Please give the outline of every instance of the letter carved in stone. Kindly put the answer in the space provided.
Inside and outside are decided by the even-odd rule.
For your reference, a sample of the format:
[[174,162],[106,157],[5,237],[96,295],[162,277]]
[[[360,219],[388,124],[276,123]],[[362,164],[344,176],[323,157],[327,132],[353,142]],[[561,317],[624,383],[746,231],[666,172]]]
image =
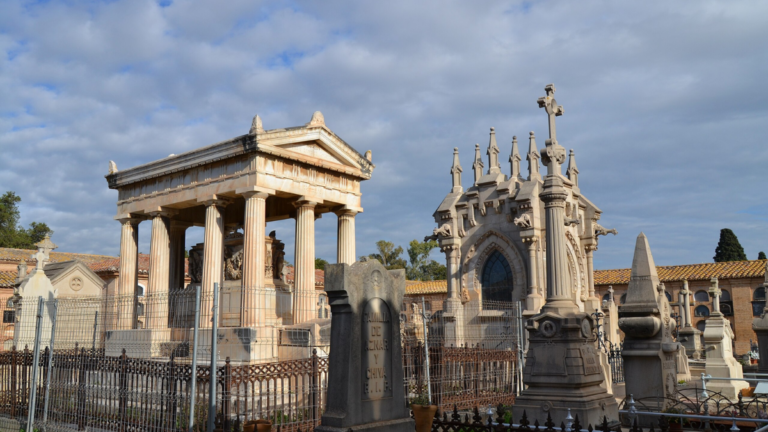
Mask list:
[[377,400],[392,397],[393,388],[392,375],[392,360],[391,333],[392,319],[389,307],[384,300],[375,297],[367,302],[364,309],[361,332],[362,342],[362,400]]

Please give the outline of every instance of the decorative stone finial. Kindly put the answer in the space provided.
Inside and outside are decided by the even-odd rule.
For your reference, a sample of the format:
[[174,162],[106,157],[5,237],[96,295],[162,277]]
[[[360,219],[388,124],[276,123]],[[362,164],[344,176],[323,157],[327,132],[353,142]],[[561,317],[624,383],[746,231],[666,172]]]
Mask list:
[[307,123],[307,126],[325,126],[325,123],[323,114],[319,111],[315,111],[313,114],[311,119],[309,123]]
[[500,174],[500,166],[498,158],[500,151],[497,145],[495,132],[495,128],[491,126],[490,131],[490,136],[489,145],[487,153],[489,160],[489,169],[488,174]]
[[461,174],[463,171],[460,165],[459,154],[458,148],[454,148],[453,157],[453,163],[450,172],[452,176],[452,192],[462,192]]
[[572,148],[569,155],[569,162],[567,170],[567,175],[569,179],[573,184],[574,186],[578,187],[578,177],[579,171],[577,167],[575,158],[575,154]]
[[473,163],[474,177],[474,185],[476,186],[483,173],[484,164],[481,157],[480,149],[479,144],[475,144],[475,162]]
[[373,151],[369,150],[365,152],[365,158],[370,162],[372,162],[372,152]]
[[509,159],[511,167],[511,178],[516,180],[522,178],[521,176],[520,167],[521,157],[519,153],[517,137],[513,135],[512,146],[512,151]]
[[529,134],[529,150],[527,155],[528,165],[528,172],[529,170],[528,180],[541,180],[539,161],[540,155],[537,149],[536,145],[535,136],[533,130]]
[[556,137],[556,132],[555,117],[563,114],[563,107],[558,105],[554,97],[555,88],[553,84],[548,84],[545,88],[546,96],[538,99],[538,104],[540,108],[545,108],[548,115],[549,130],[550,138],[545,141],[546,147],[542,152],[542,160],[547,165],[548,171],[548,176],[560,176],[561,172],[560,165],[564,163],[566,154],[564,148],[558,144]]
[[109,162],[108,170],[108,174],[110,175],[115,173],[118,172],[118,169],[115,162],[111,160]]
[[625,304],[644,304],[656,307],[657,303],[657,295],[656,290],[660,283],[654,260],[652,256],[649,244],[646,236],[641,232],[637,237],[632,266],[629,285],[627,292],[627,300]]
[[261,118],[260,119],[259,115],[255,115],[252,121],[252,124],[250,129],[249,134],[254,134],[263,133],[264,131]]
[[43,240],[35,244],[39,251],[31,256],[37,260],[35,271],[42,271],[45,263],[49,260],[49,256],[51,251],[58,247],[51,241],[49,236],[46,235]]

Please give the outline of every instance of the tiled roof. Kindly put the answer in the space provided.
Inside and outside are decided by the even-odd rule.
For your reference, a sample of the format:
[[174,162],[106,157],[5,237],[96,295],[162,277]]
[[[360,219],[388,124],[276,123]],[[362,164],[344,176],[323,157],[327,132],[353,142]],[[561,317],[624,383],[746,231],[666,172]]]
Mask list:
[[[657,266],[657,271],[661,282],[688,280],[708,280],[714,277],[721,279],[746,278],[763,278],[766,270],[766,260],[752,260],[750,261],[739,261],[715,263],[709,263],[669,266]],[[616,269],[612,270],[594,270],[594,285],[629,284],[631,269]]]
[[[62,252],[51,251],[49,262],[60,262],[74,260],[79,260],[90,266],[93,263],[116,258],[112,256],[89,254]],[[35,260],[30,256],[37,252],[34,250],[7,248],[0,248],[0,261],[7,261],[18,262],[23,259],[26,260],[28,265],[35,266]]]
[[447,293],[447,280],[436,280],[434,281],[408,281],[413,283],[406,283],[405,294],[408,295],[431,294],[436,294]]
[[[324,271],[319,269],[315,269],[315,284],[316,288],[319,287],[324,287]],[[295,279],[294,270],[296,269],[292,266],[289,266],[286,275],[286,283],[293,284]]]
[[15,271],[0,271],[0,288],[13,288],[14,284],[15,284],[17,272]]

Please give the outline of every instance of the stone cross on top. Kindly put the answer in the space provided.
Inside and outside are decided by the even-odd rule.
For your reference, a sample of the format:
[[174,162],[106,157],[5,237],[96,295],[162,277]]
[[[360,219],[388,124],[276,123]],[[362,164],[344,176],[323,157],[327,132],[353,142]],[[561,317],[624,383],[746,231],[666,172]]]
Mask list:
[[51,251],[58,247],[51,241],[49,236],[47,234],[43,240],[35,244],[38,249],[37,253],[30,256],[36,259],[37,263],[36,264],[35,270],[43,270],[44,264],[49,260],[49,256]]
[[562,175],[560,165],[565,162],[566,152],[564,148],[558,144],[556,137],[556,132],[555,117],[563,115],[563,107],[558,105],[554,97],[555,88],[553,84],[548,84],[545,89],[547,95],[538,99],[538,104],[540,108],[545,108],[548,115],[549,132],[550,138],[545,141],[546,148],[542,150],[542,159],[547,166],[549,175]]
[[713,299],[712,303],[713,309],[713,313],[720,314],[720,297],[722,293],[719,287],[719,283],[717,278],[712,278],[710,282],[709,294],[711,295]]
[[612,303],[613,301],[614,303],[614,290],[612,286],[609,286],[607,291],[609,296],[608,297],[608,301]]

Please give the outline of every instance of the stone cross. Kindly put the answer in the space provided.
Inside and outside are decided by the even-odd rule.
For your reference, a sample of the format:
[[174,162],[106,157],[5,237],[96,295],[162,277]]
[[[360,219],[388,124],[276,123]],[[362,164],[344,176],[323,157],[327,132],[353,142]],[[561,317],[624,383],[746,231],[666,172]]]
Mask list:
[[614,301],[614,290],[612,286],[609,286],[607,291],[609,295],[608,300],[611,303],[615,302]]
[[554,98],[555,88],[554,84],[548,84],[545,88],[546,96],[538,99],[538,104],[540,108],[545,108],[548,115],[548,120],[550,140],[556,143],[556,134],[555,117],[563,115],[563,107],[557,104],[556,100]]
[[690,304],[690,297],[691,291],[689,290],[688,281],[684,279],[683,284],[683,289],[680,293],[683,297],[683,303],[682,308],[683,306],[684,327],[691,327]]
[[563,110],[562,106],[557,105],[554,95],[555,89],[554,84],[548,84],[545,88],[547,96],[538,99],[538,104],[540,108],[545,108],[548,115],[549,130],[550,138],[545,141],[546,147],[542,152],[542,158],[548,169],[548,175],[553,176],[561,176],[561,164],[565,162],[566,154],[565,149],[558,144],[556,137],[555,117],[563,114]]
[[35,271],[43,270],[44,264],[49,260],[49,256],[51,251],[58,247],[51,241],[49,236],[47,234],[43,240],[35,244],[39,251],[31,256],[37,260]]
[[709,294],[711,295],[713,299],[712,303],[713,307],[713,313],[720,314],[720,297],[722,293],[719,287],[718,278],[712,278],[710,282]]

